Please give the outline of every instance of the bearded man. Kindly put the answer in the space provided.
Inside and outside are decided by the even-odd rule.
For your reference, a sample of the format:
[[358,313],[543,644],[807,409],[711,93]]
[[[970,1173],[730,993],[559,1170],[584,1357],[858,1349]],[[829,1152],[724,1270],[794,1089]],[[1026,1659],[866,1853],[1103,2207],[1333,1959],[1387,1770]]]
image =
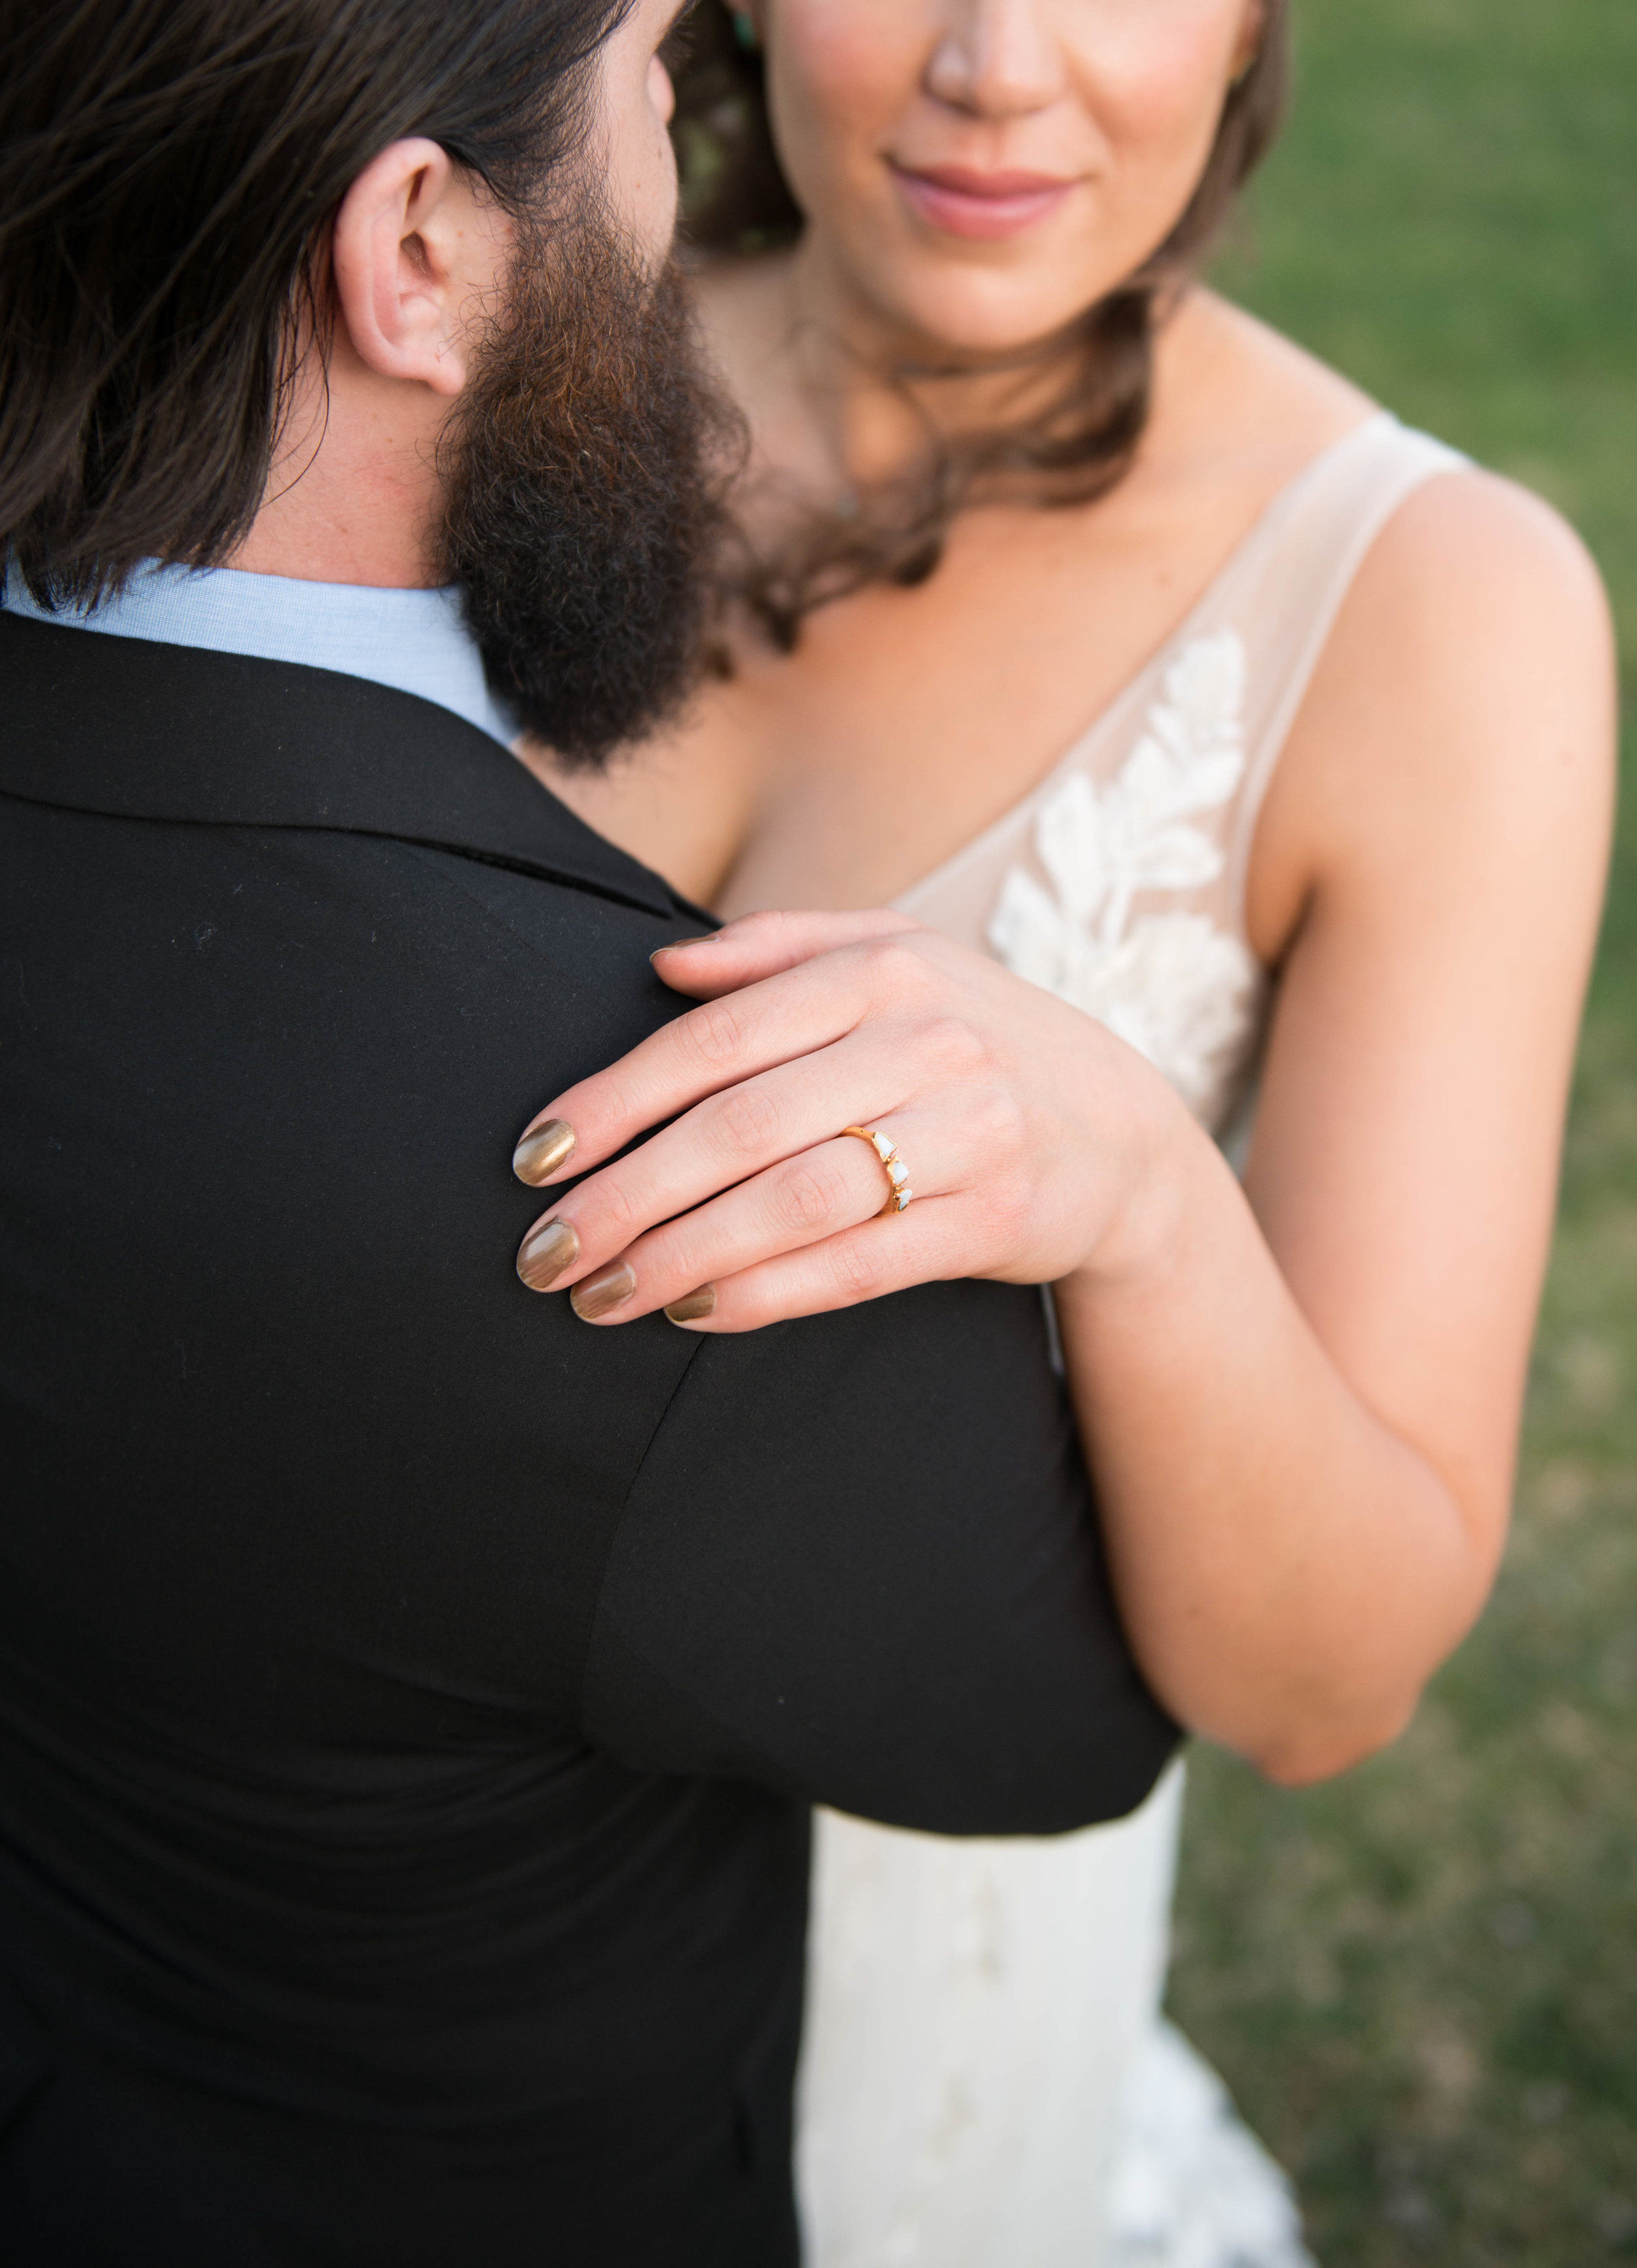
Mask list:
[[725,429],[696,366],[667,257],[675,204],[660,0],[77,0],[44,17],[10,0],[0,15],[0,2257],[10,2268],[780,2268],[796,2257],[789,2138],[812,1800],[946,1832],[1048,1832],[1117,1815],[1147,1792],[1173,1741],[1120,1639],[1037,1300],[1025,1288],[943,1285],[755,1337],[701,1340],[661,1321],[599,1333],[518,1284],[512,1256],[537,1202],[509,1170],[533,1099],[605,1064],[676,1011],[646,957],[701,917],[556,802],[508,748],[522,725],[588,763],[636,740],[687,688]]

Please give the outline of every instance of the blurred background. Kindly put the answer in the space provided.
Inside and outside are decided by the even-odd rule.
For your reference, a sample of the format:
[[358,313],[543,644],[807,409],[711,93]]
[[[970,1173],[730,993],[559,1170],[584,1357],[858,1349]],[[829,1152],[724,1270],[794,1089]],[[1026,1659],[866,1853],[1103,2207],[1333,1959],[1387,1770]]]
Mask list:
[[[1562,2268],[1637,2256],[1637,812],[1626,811],[1578,1082],[1559,1238],[1532,1381],[1515,1533],[1495,1602],[1397,1749],[1337,1785],[1291,1797],[1216,1755],[1195,1758],[1170,2003],[1301,2188],[1310,2242],[1324,2268]],[[1224,288],[1375,391],[1390,408],[1544,492],[1582,529],[1608,576],[1622,633],[1627,762],[1637,743],[1637,0],[1296,0],[1301,72],[1292,124],[1219,271]]]

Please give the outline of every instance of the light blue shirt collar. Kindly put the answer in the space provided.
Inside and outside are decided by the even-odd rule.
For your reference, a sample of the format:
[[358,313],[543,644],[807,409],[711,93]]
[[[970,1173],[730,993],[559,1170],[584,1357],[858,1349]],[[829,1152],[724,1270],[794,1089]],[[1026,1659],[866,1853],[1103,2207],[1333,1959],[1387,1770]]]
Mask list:
[[4,597],[4,609],[50,622],[148,640],[314,666],[381,683],[439,703],[506,744],[519,729],[488,688],[481,654],[461,616],[458,588],[410,589],[313,582],[228,569],[194,570],[156,563],[140,570],[119,595],[93,610],[66,608],[51,614],[35,603],[14,563],[8,565]]

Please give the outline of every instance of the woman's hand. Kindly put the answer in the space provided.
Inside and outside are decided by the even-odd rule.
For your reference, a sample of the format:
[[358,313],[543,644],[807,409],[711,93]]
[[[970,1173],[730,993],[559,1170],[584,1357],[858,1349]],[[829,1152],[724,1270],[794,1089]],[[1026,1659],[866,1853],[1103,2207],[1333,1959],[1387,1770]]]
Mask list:
[[[731,1332],[862,1301],[920,1282],[970,1276],[1035,1283],[1128,1266],[1162,1208],[1163,1157],[1182,1130],[1202,1140],[1166,1085],[1139,1056],[1083,1012],[897,913],[751,914],[712,937],[662,949],[653,961],[665,983],[704,1002],[545,1108],[519,1142],[514,1169],[535,1187],[586,1175],[530,1232],[519,1252],[519,1275],[533,1290],[568,1290],[585,1321],[622,1322],[661,1308],[690,1328]],[[878,1130],[896,1147],[914,1196],[904,1210],[882,1213],[892,1184],[872,1145],[842,1133],[850,1125]],[[623,1156],[627,1145],[654,1125],[662,1129]]]

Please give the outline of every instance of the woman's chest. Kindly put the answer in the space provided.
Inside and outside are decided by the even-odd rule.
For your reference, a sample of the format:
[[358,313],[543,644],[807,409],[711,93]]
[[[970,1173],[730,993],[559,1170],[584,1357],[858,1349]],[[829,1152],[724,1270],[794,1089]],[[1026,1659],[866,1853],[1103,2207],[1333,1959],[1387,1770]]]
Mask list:
[[728,913],[767,903],[868,904],[889,901],[940,866],[1029,794],[1161,645],[1192,593],[1186,562],[1117,528],[1092,552],[1080,528],[1034,513],[1020,529],[999,514],[974,515],[941,571],[920,589],[873,589],[812,616],[793,656],[753,656],[725,695],[719,723],[739,738],[749,793],[743,834],[714,899]]
[[1211,527],[1184,541],[1153,512],[1122,509],[1119,515],[977,512],[960,523],[938,574],[916,589],[872,587],[812,614],[793,655],[748,644],[731,679],[707,686],[681,730],[601,778],[552,782],[589,821],[725,917],[764,905],[857,906],[891,901],[948,860],[1030,792],[1158,649],[1216,565],[1221,537]]

